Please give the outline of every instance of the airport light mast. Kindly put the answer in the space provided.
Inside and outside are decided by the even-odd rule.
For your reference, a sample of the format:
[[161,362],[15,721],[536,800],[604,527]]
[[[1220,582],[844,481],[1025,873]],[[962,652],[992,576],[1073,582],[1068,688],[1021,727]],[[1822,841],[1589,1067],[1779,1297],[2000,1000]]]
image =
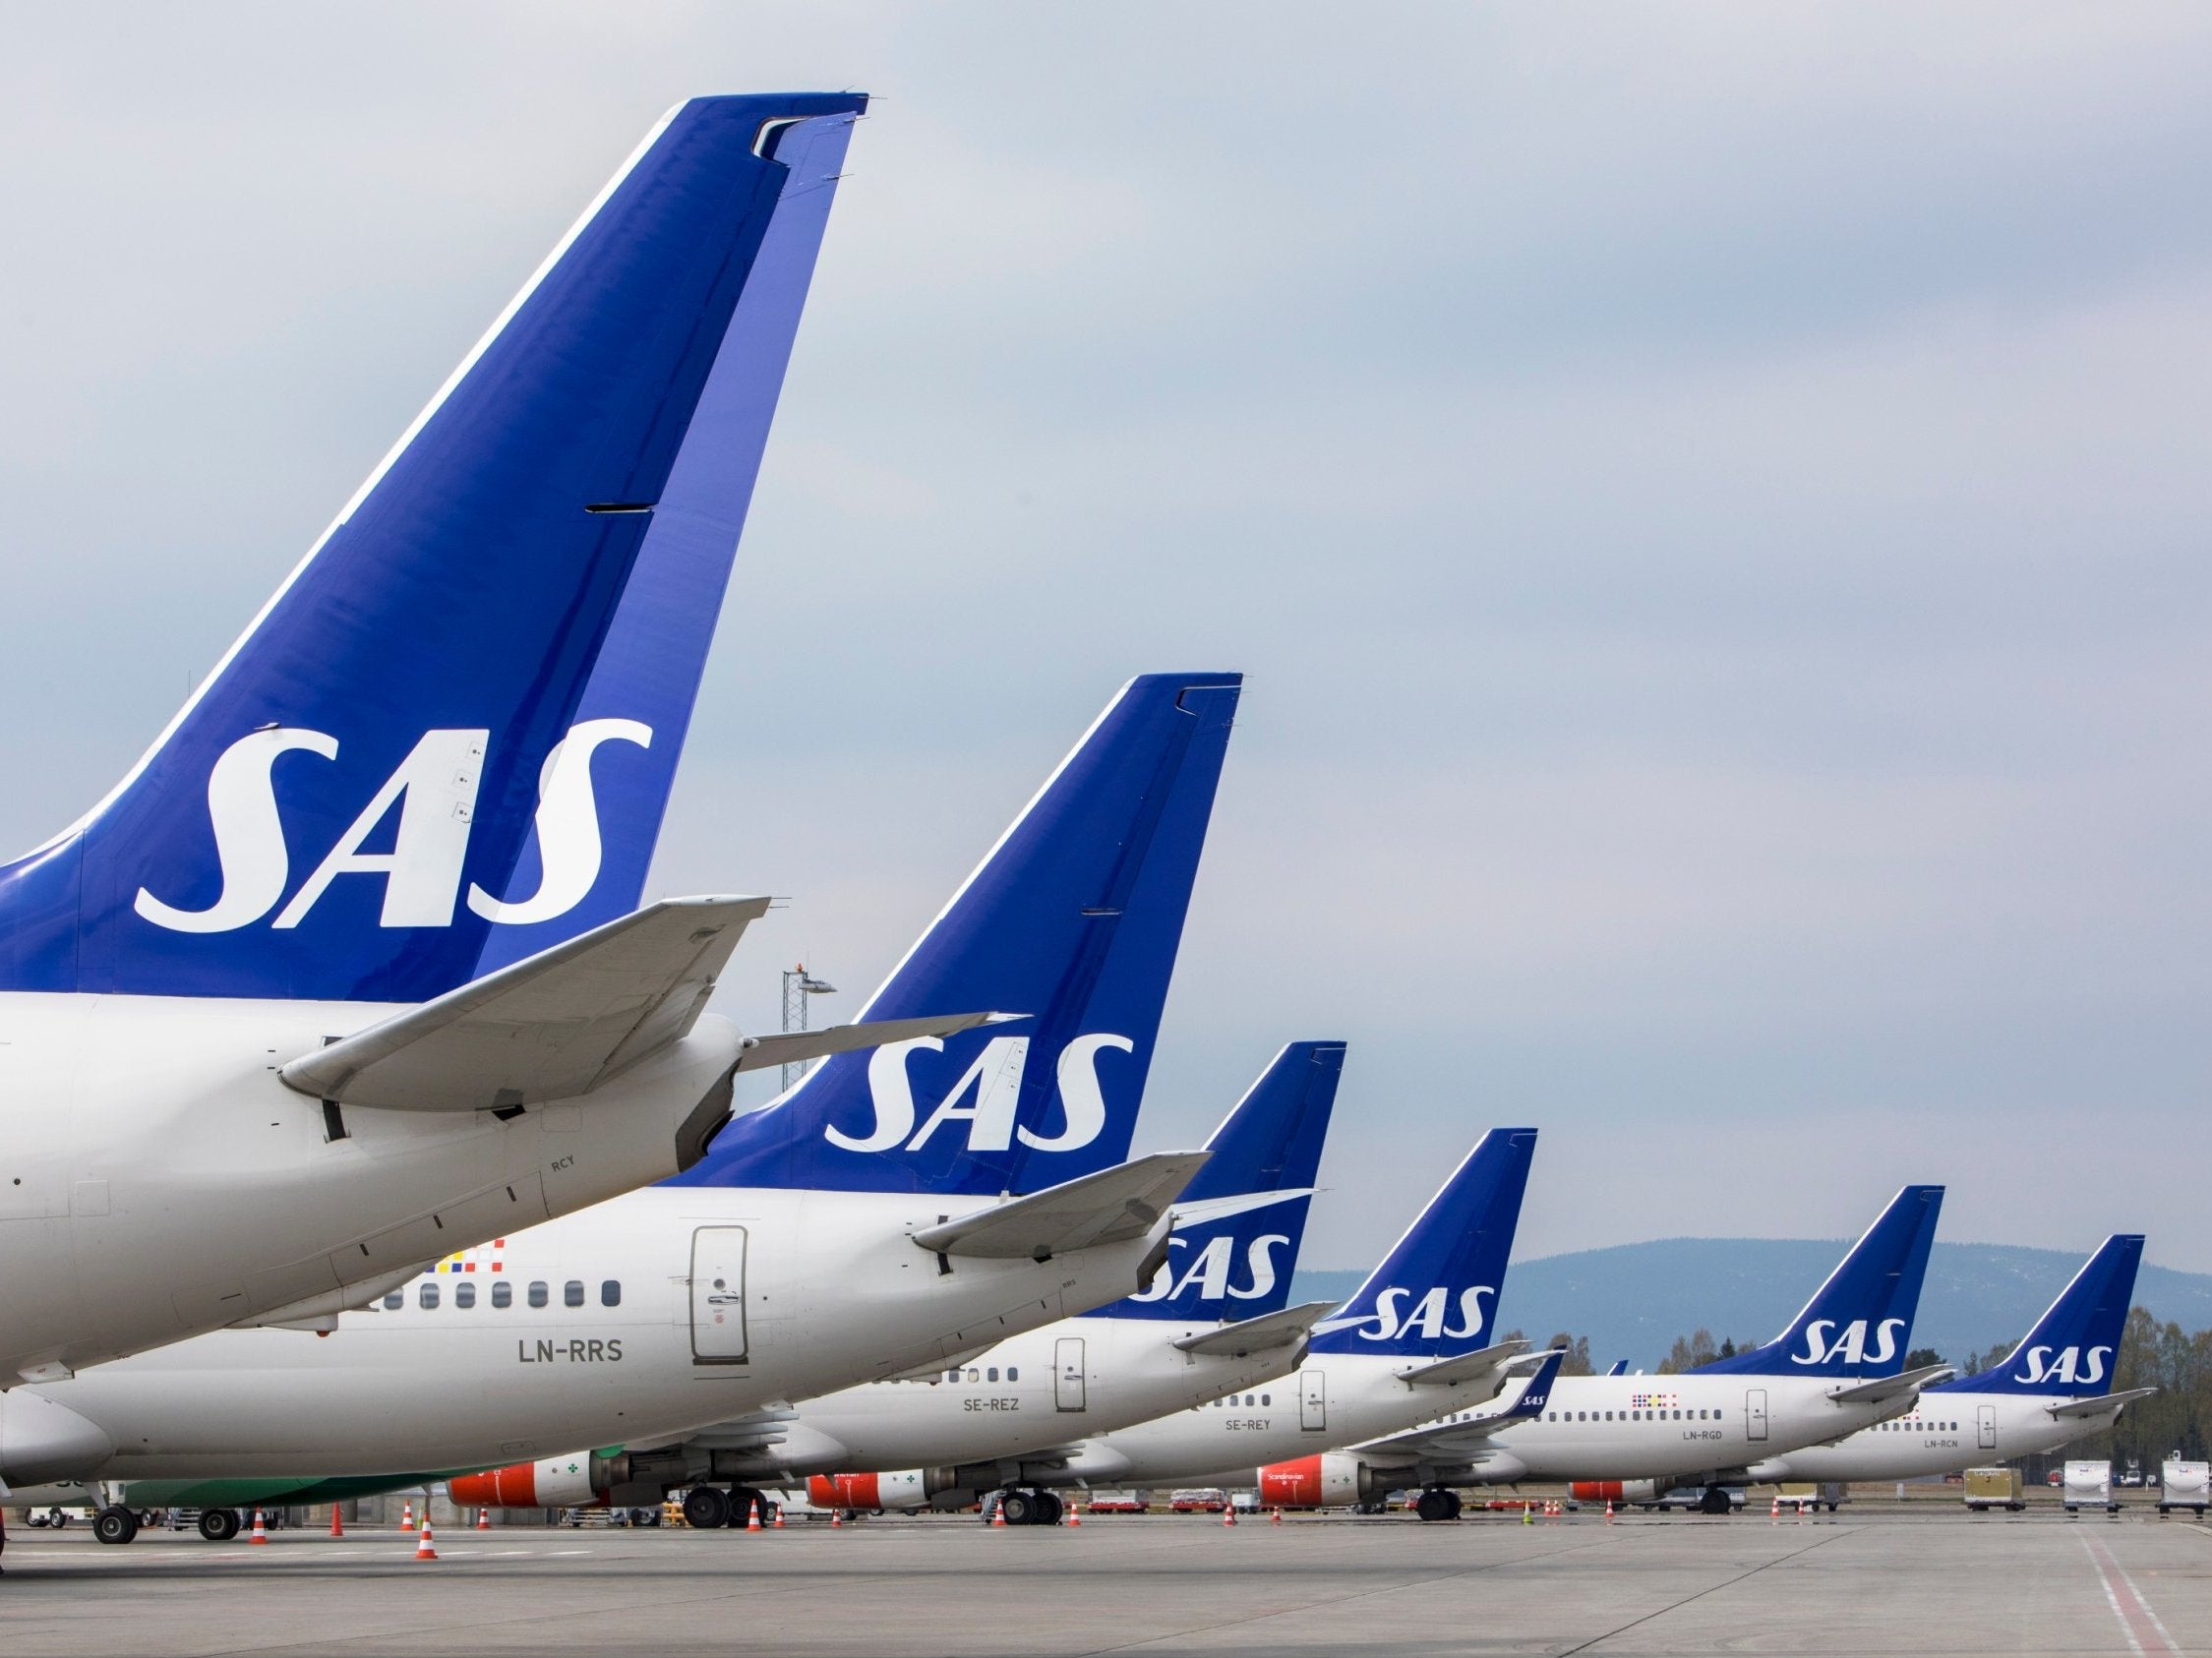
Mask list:
[[[807,1031],[807,997],[837,993],[834,985],[809,976],[803,963],[782,974],[782,1031],[787,1033]],[[810,1062],[801,1061],[781,1065],[780,1088],[786,1092],[803,1077]]]

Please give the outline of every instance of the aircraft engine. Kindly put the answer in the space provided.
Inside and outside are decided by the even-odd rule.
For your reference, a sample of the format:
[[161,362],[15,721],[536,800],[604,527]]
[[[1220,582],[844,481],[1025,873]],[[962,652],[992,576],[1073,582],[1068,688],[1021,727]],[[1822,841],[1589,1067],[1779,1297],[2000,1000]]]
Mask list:
[[548,1458],[456,1477],[448,1481],[450,1498],[457,1507],[517,1508],[586,1507],[608,1503],[611,1489],[627,1479],[626,1458],[592,1454]]
[[1340,1452],[1316,1454],[1260,1468],[1258,1483],[1262,1507],[1315,1508],[1350,1504],[1378,1496],[1392,1488],[1387,1471],[1375,1469],[1359,1457]]

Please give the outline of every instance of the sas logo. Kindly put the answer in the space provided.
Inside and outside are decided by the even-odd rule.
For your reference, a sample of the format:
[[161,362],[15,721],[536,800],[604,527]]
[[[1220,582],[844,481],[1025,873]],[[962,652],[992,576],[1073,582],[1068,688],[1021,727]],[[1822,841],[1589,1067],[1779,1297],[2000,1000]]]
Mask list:
[[[380,924],[386,928],[449,926],[457,901],[489,731],[458,729],[427,731],[270,922],[276,930],[297,927],[338,876],[374,874],[386,882]],[[271,726],[236,740],[218,757],[209,773],[207,798],[223,886],[213,904],[201,911],[179,910],[141,886],[133,904],[138,915],[161,928],[184,933],[222,933],[252,925],[276,908],[290,887],[291,867],[272,773],[277,758],[298,749],[335,760],[338,740],[312,729]],[[651,728],[627,718],[579,722],[552,750],[541,767],[535,822],[543,875],[536,893],[509,902],[471,883],[465,897],[470,912],[500,924],[526,924],[556,918],[581,903],[598,877],[603,850],[591,773],[592,753],[614,740],[650,747]],[[362,850],[396,806],[399,816],[389,853]]]
[[1837,1331],[1837,1320],[1812,1320],[1805,1332],[1806,1351],[1789,1355],[1793,1363],[1802,1365],[1883,1363],[1894,1358],[1898,1351],[1897,1341],[1907,1323],[1901,1319],[1882,1320],[1876,1328],[1873,1347],[1868,1346],[1868,1320],[1854,1320]]
[[943,1038],[926,1037],[877,1046],[868,1060],[867,1081],[875,1122],[866,1135],[850,1135],[833,1125],[824,1126],[824,1139],[843,1150],[869,1154],[924,1149],[940,1128],[963,1123],[970,1152],[1004,1152],[1016,1142],[1038,1152],[1067,1152],[1092,1144],[1106,1125],[1106,1104],[1098,1070],[1099,1055],[1107,1049],[1133,1054],[1135,1041],[1117,1034],[1089,1034],[1075,1037],[1060,1050],[1055,1067],[1055,1092],[1063,1117],[1057,1133],[1045,1134],[1015,1120],[1029,1059],[1030,1037],[1013,1036],[991,1037],[917,1129],[919,1111],[909,1061],[916,1053],[944,1051]]
[[1168,1239],[1169,1258],[1146,1288],[1128,1297],[1133,1302],[1148,1303],[1176,1299],[1193,1290],[1203,1300],[1257,1299],[1271,1293],[1279,1278],[1273,1256],[1277,1249],[1289,1247],[1290,1239],[1285,1234],[1268,1234],[1250,1238],[1245,1251],[1246,1287],[1238,1287],[1233,1280],[1237,1239],[1228,1233],[1211,1239],[1188,1260],[1178,1265],[1173,1254],[1178,1247],[1187,1249],[1189,1241],[1174,1233]]
[[2045,1384],[2090,1385],[2105,1382],[2108,1374],[2107,1362],[2114,1349],[2109,1346],[2092,1346],[2085,1351],[2076,1344],[2059,1350],[2053,1359],[2053,1349],[2045,1345],[2028,1348],[2014,1379],[2028,1385]]
[[1358,1338],[1380,1342],[1416,1338],[1424,1340],[1478,1337],[1488,1322],[1482,1298],[1496,1298],[1495,1286],[1472,1286],[1459,1291],[1456,1324],[1452,1317],[1451,1291],[1443,1287],[1431,1287],[1405,1308],[1412,1291],[1395,1286],[1381,1290],[1376,1297],[1376,1312],[1351,1322]]

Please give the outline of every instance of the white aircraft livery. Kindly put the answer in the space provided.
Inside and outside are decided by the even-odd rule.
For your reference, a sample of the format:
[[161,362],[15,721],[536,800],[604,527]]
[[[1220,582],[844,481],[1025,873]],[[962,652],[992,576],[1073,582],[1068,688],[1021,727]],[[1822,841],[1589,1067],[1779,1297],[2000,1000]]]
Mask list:
[[1702,1510],[1716,1514],[1730,1511],[1722,1479],[1738,1478],[1751,1460],[1857,1431],[1908,1409],[1919,1388],[1949,1368],[1903,1369],[1943,1189],[1912,1185],[1898,1194],[1786,1330],[1772,1341],[1681,1375],[1561,1377],[1542,1410],[1504,1423],[1447,1415],[1401,1434],[1261,1471],[1262,1501],[1292,1507],[1368,1499],[1393,1489],[1423,1488],[1414,1508],[1421,1520],[1456,1519],[1462,1507],[1453,1486],[1539,1480],[1577,1482],[1577,1493],[1591,1501],[1623,1498],[1623,1480],[1705,1487]]
[[[867,1005],[873,1029],[969,994],[1029,1011],[1024,1018],[911,1043],[890,1064],[848,1052],[828,1059],[773,1104],[730,1124],[684,1176],[452,1255],[368,1308],[322,1319],[327,1339],[289,1330],[222,1331],[0,1397],[0,1477],[114,1481],[93,1527],[103,1542],[129,1542],[139,1508],[171,1501],[204,1508],[209,1537],[235,1531],[232,1504],[326,1501],[526,1458],[551,1494],[573,1447],[629,1448],[582,1461],[582,1487],[657,1494],[673,1470],[689,1484],[694,1453],[741,1455],[770,1439],[792,1402],[866,1379],[944,1368],[956,1357],[1130,1293],[1170,1254],[1171,1205],[1206,1154],[1166,1152],[1124,1164],[1238,696],[1234,675],[1147,676],[1126,685]],[[903,1170],[857,1191],[809,1181],[856,1155],[829,1137],[884,1110],[893,1096],[941,1128],[866,1155]],[[1082,1148],[1058,1149],[1071,1119],[1089,1125]],[[1018,1081],[1018,1094],[997,1116],[981,1103]]]
[[[666,1462],[669,1486],[687,1485],[685,1516],[693,1527],[741,1522],[765,1486],[787,1487],[812,1475],[818,1498],[845,1508],[965,1505],[981,1491],[1009,1488],[1000,1508],[1009,1523],[1052,1523],[1061,1506],[1046,1485],[1081,1439],[1271,1380],[1295,1367],[1311,1323],[1327,1305],[1287,1306],[1288,1290],[1342,1068],[1343,1043],[1308,1041],[1285,1046],[1208,1142],[1211,1159],[1179,1200],[1167,1259],[1148,1287],[1117,1302],[1006,1340],[926,1375],[851,1388],[747,1423],[720,1423]],[[534,1467],[524,1464],[450,1481],[454,1501],[474,1506],[537,1507],[549,1490]],[[606,1494],[572,1480],[560,1488],[562,1502],[606,1501]],[[752,1449],[741,1451],[727,1444],[741,1430],[754,1436]],[[737,1481],[729,1496],[708,1478]]]
[[2108,1237],[2003,1365],[1929,1387],[1908,1413],[1831,1443],[1809,1446],[1753,1463],[1749,1476],[1759,1482],[1893,1480],[1958,1471],[1971,1465],[2049,1452],[2115,1424],[2126,1404],[2155,1392],[2150,1388],[2114,1392],[2114,1365],[2145,1239],[2139,1234]]
[[[850,130],[867,100],[844,93],[695,98],[657,126],[125,779],[77,824],[0,870],[0,1386],[64,1378],[83,1366],[221,1326],[321,1317],[413,1275],[437,1257],[678,1172],[724,1117],[734,1069],[786,1057],[697,1010],[761,899],[638,902]],[[878,1034],[906,1039],[944,1034],[936,1024]]]

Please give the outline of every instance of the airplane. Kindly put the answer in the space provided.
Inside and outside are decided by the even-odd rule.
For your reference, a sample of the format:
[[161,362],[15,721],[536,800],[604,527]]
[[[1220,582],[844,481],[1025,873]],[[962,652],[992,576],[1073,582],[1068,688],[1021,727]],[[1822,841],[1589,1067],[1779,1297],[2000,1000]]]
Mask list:
[[[322,1320],[409,1279],[437,1258],[679,1172],[726,1116],[734,1073],[873,1039],[947,1034],[945,1023],[803,1040],[747,1036],[698,1010],[762,898],[681,898],[640,907],[640,893],[847,141],[867,100],[841,93],[693,98],[667,115],[540,268],[136,765],[77,823],[0,870],[0,1388],[65,1380],[83,1367],[223,1326]],[[69,1465],[106,1441],[67,1413],[9,1403],[2,1418],[12,1466]]]
[[1752,1464],[1748,1476],[1757,1483],[1904,1479],[1956,1471],[1975,1463],[2053,1451],[2075,1440],[2113,1427],[2127,1404],[2157,1392],[2155,1387],[2113,1392],[2115,1358],[2129,1308],[2144,1238],[2119,1233],[2101,1245],[2001,1367],[1936,1384],[1923,1392],[1911,1412],[1836,1441],[1809,1446]]
[[[926,1375],[868,1383],[747,1421],[718,1424],[687,1442],[687,1457],[665,1475],[670,1490],[688,1484],[684,1516],[694,1528],[744,1522],[767,1486],[788,1487],[811,1477],[817,1503],[850,1509],[966,1506],[982,1491],[1006,1489],[999,1510],[1009,1524],[1058,1522],[1061,1501],[1034,1478],[1084,1438],[1273,1380],[1295,1367],[1311,1324],[1330,1304],[1288,1306],[1288,1291],[1342,1068],[1344,1043],[1306,1041],[1286,1044],[1208,1141],[1212,1158],[1182,1195],[1166,1261],[1150,1284],[1131,1296],[1015,1337]],[[538,1507],[548,1496],[527,1465],[450,1480],[452,1501],[472,1507]],[[554,1500],[583,1505],[606,1497],[571,1481]],[[750,1451],[713,1454],[733,1434],[759,1435]],[[693,1473],[744,1482],[729,1497]]]
[[[685,1175],[453,1255],[365,1310],[337,1314],[328,1340],[279,1330],[221,1331],[0,1399],[0,1474],[19,1484],[58,1478],[121,1483],[92,1527],[102,1542],[129,1542],[136,1510],[162,1503],[204,1507],[211,1540],[235,1533],[233,1504],[347,1498],[585,1445],[664,1445],[703,1423],[729,1421],[866,1379],[924,1369],[1137,1289],[1168,1255],[1172,1204],[1207,1155],[1167,1152],[1125,1162],[1238,695],[1234,675],[1144,676],[1123,688],[869,1001],[863,1022],[896,1022],[970,995],[1033,1010],[1027,1021],[831,1056],[774,1102],[731,1123]],[[76,1462],[22,1464],[13,1438],[21,1411],[66,1415],[95,1441]],[[674,1451],[614,1456],[613,1486],[651,1485]],[[855,1155],[905,1166],[870,1183],[850,1175]]]
[[1089,1435],[1018,1469],[1025,1489],[1226,1483],[1212,1471],[1388,1431],[1428,1418],[1443,1404],[1471,1405],[1494,1398],[1510,1380],[1525,1341],[1489,1342],[1495,1310],[1536,1138],[1534,1129],[1495,1129],[1483,1136],[1355,1294],[1313,1327],[1306,1355],[1282,1385],[1262,1391],[1220,1392],[1187,1408],[1129,1427]]
[[1949,1373],[1949,1366],[1902,1367],[1943,1195],[1941,1186],[1908,1186],[1900,1191],[1783,1332],[1769,1342],[1679,1375],[1562,1377],[1541,1415],[1504,1425],[1440,1417],[1409,1431],[1260,1471],[1261,1500],[1292,1507],[1372,1500],[1394,1489],[1422,1488],[1414,1511],[1424,1522],[1457,1518],[1462,1506],[1453,1486],[1511,1484],[1529,1479],[1567,1481],[1581,1501],[1651,1502],[1673,1486],[1704,1485],[1700,1511],[1723,1515],[1731,1510],[1723,1480],[1741,1481],[1749,1462],[1844,1435],[1904,1412],[1923,1386]]

